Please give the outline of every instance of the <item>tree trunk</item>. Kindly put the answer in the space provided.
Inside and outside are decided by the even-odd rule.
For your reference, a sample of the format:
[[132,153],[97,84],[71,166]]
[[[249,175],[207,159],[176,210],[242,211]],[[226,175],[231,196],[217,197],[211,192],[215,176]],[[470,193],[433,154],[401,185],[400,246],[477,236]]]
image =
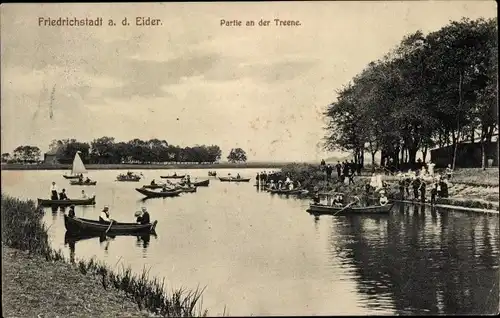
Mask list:
[[452,169],[455,170],[456,164],[456,157],[458,145],[458,140],[460,136],[460,112],[462,104],[462,85],[463,77],[462,72],[460,72],[459,81],[459,102],[457,116],[457,138],[454,138],[454,149],[453,156]]
[[409,163],[411,164],[415,164],[416,162],[416,155],[418,150],[417,147],[412,147],[408,149]]
[[422,161],[425,165],[426,161],[426,159],[428,148],[427,144],[426,147],[425,145],[422,151],[422,157],[423,155]]

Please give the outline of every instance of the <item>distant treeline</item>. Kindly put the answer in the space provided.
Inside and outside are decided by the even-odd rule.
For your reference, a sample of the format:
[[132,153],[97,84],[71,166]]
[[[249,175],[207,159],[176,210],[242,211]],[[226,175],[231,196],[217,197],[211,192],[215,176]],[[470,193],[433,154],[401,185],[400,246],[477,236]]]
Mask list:
[[[55,155],[58,162],[62,164],[71,164],[77,151],[81,151],[80,155],[84,163],[101,164],[138,163],[143,164],[169,162],[210,163],[217,162],[221,157],[221,149],[216,145],[197,145],[193,147],[181,147],[169,144],[165,140],[153,139],[145,141],[138,139],[134,139],[127,142],[116,142],[113,137],[103,137],[92,140],[92,142],[83,142],[73,139],[53,140],[50,146],[49,154]],[[2,162],[21,162],[25,163],[38,162],[41,154],[39,147],[27,146],[19,146],[11,155],[7,153],[2,154]]]
[[219,147],[215,145],[207,146],[181,147],[169,144],[165,140],[153,139],[145,141],[138,139],[134,139],[127,142],[115,142],[114,137],[101,137],[89,143],[84,142],[80,142],[74,139],[54,140],[51,145],[51,149],[57,149],[57,158],[60,163],[71,163],[76,152],[80,150],[82,159],[85,163],[102,164],[133,163],[183,162],[217,162],[221,157],[221,151]]
[[484,146],[489,144],[498,128],[497,98],[498,46],[497,18],[487,20],[481,19],[472,21],[467,19],[450,23],[439,30],[425,35],[420,30],[405,37],[397,47],[380,60],[372,62],[346,86],[339,90],[337,100],[331,104],[325,114],[329,122],[327,129],[326,148],[330,150],[340,150],[352,152],[356,161],[362,163],[365,151],[371,154],[374,163],[376,153],[381,152],[381,165],[399,166],[404,163],[415,164],[418,150],[424,160],[429,149],[451,145],[455,150],[448,162],[454,166],[458,143],[466,141],[474,142],[477,138],[482,146],[483,166],[489,156]]

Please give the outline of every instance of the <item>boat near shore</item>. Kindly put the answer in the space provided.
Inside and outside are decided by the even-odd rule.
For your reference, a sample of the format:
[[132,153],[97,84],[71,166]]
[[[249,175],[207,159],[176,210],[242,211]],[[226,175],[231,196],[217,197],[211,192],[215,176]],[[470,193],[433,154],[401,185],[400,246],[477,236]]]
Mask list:
[[181,179],[185,177],[185,175],[167,175],[165,176],[160,176],[161,178],[168,179]]
[[345,214],[388,214],[391,210],[394,204],[390,203],[385,205],[378,205],[362,207],[357,206],[347,207],[340,206],[340,207],[335,206],[331,206],[323,204],[311,204],[307,212],[312,213],[330,214],[335,215],[344,213]]
[[222,182],[249,182],[250,180],[250,178],[244,178],[226,177],[219,177],[219,180]]
[[97,181],[92,181],[88,182],[82,181],[77,181],[71,180],[70,183],[70,185],[88,186],[95,186],[97,183]]
[[60,206],[81,205],[95,205],[96,203],[95,196],[92,197],[87,199],[74,199],[60,200],[42,199],[38,198],[37,201],[39,206]]

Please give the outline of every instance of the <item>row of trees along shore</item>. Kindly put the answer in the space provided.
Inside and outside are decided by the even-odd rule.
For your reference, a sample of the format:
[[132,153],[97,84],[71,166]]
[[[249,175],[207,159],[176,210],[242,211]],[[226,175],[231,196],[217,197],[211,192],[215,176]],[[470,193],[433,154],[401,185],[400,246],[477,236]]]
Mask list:
[[417,154],[420,149],[424,161],[428,150],[437,147],[452,146],[453,155],[450,161],[454,168],[458,143],[479,139],[482,146],[483,169],[488,156],[485,145],[489,143],[498,130],[497,95],[498,52],[497,45],[497,19],[464,20],[451,22],[439,30],[425,35],[420,31],[405,36],[397,47],[379,60],[372,62],[347,85],[337,91],[337,100],[329,105],[325,113],[328,123],[326,129],[325,148],[329,150],[341,150],[351,152],[357,162],[362,164],[365,152],[369,153],[374,164],[376,154],[380,151],[381,165],[391,164],[399,167],[403,164],[415,164]]
[[[81,152],[81,156],[83,163],[101,164],[141,163],[142,164],[163,163],[167,162],[172,163],[211,163],[218,162],[221,158],[222,152],[218,145],[197,145],[193,147],[181,147],[169,144],[165,140],[153,139],[146,141],[138,139],[134,139],[127,142],[116,142],[114,137],[104,137],[94,139],[91,143],[78,141],[74,139],[53,140],[49,148],[54,150],[59,163],[66,164],[72,163],[74,157],[77,151]],[[18,146],[11,155],[7,153],[2,154],[2,162],[14,162],[21,163],[38,162],[41,154],[39,147],[29,146]],[[245,151],[240,148],[232,148],[227,158],[229,162],[245,162],[247,159]]]

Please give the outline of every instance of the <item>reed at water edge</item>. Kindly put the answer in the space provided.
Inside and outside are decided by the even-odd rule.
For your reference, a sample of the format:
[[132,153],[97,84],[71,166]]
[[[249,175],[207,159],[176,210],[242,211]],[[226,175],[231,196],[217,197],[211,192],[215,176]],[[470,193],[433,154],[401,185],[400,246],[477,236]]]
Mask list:
[[[152,314],[167,317],[188,317],[207,316],[207,311],[201,308],[201,297],[204,290],[197,288],[193,291],[187,291],[182,288],[173,291],[169,294],[165,291],[164,281],[154,277],[150,279],[148,270],[144,269],[140,275],[133,274],[131,268],[122,268],[121,272],[117,273],[104,264],[99,262],[93,258],[89,260],[78,260],[75,265],[82,274],[90,275],[100,280],[104,289],[113,288],[123,291],[134,300],[140,310],[146,310]],[[69,263],[60,250],[56,251],[51,248],[48,239],[48,229],[42,221],[43,210],[37,208],[32,200],[24,201],[1,193],[2,241],[3,245],[30,253],[43,256],[48,261]]]

